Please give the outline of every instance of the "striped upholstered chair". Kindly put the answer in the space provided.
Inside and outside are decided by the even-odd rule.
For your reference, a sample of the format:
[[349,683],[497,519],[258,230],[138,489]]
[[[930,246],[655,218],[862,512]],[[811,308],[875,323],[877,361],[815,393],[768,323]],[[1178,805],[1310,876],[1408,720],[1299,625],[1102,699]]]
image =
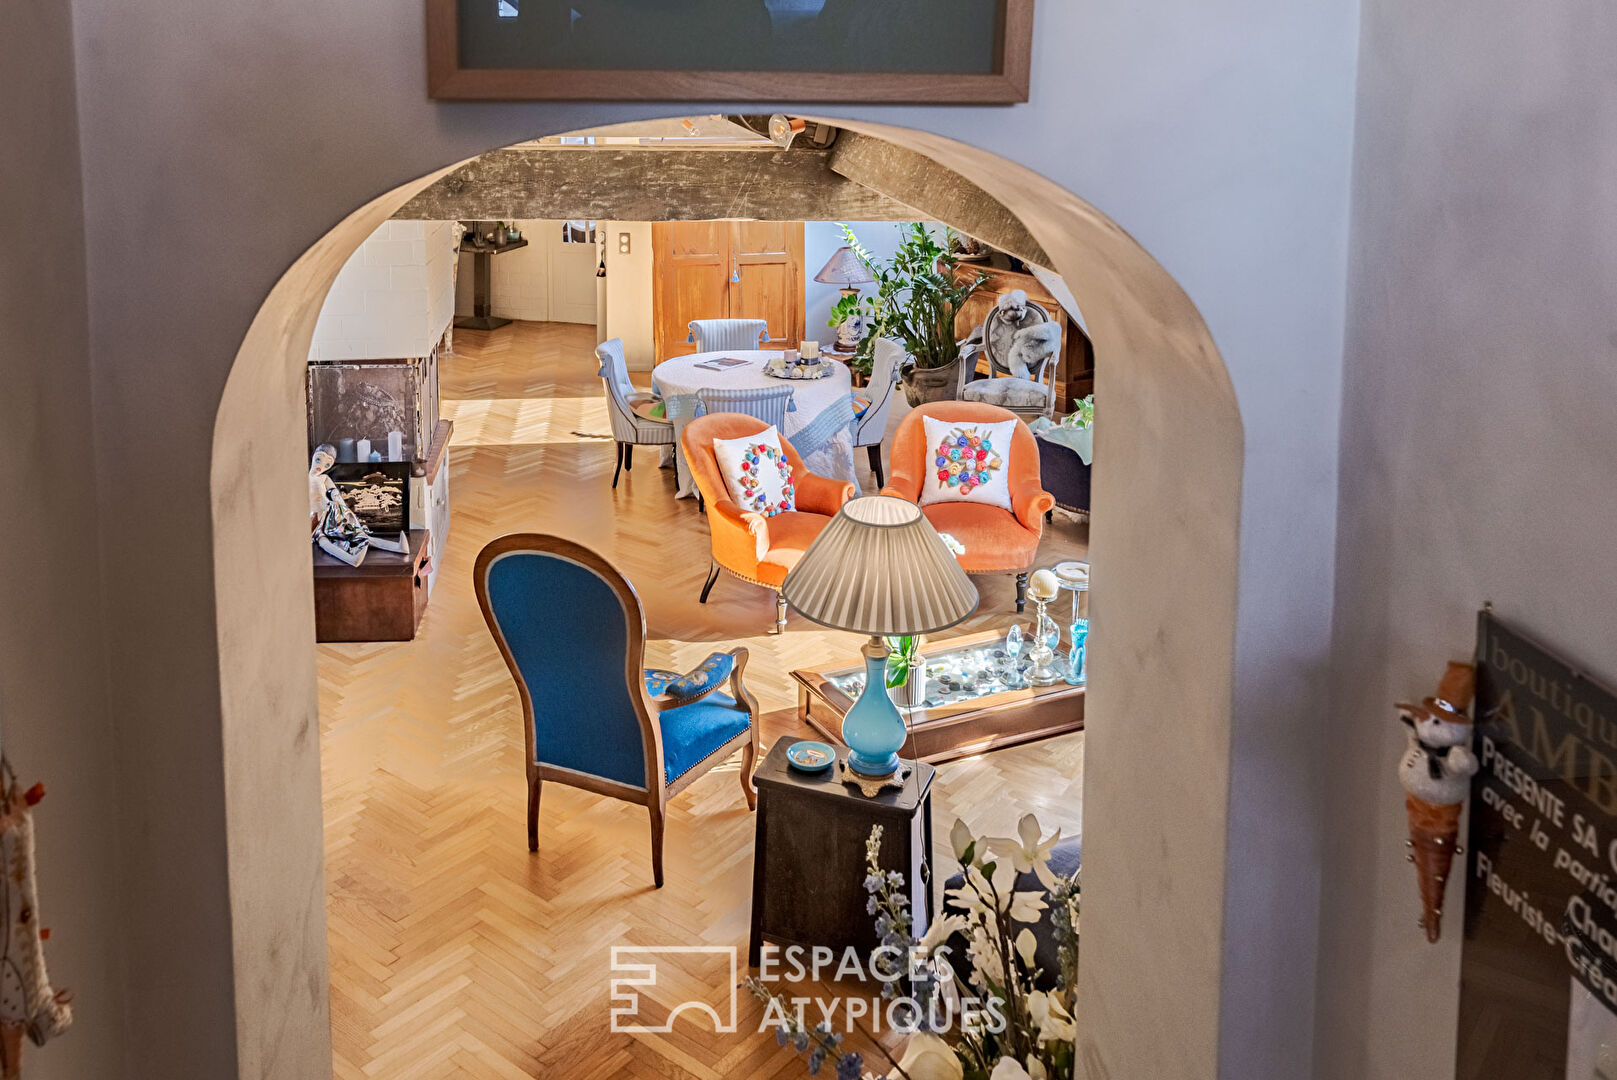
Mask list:
[[696,343],[696,352],[707,352],[729,350],[757,350],[768,338],[768,329],[766,320],[750,319],[701,319],[692,321],[688,324],[689,332],[688,341]]
[[869,402],[855,417],[853,431],[853,444],[855,448],[865,447],[878,490],[885,484],[881,450],[905,352],[902,346],[890,339],[882,338],[875,343],[871,376],[865,393]]
[[[633,448],[637,445],[672,446],[675,442],[674,428],[667,419],[657,419],[635,412],[633,407],[654,401],[653,395],[637,390],[628,377],[622,339],[613,338],[598,345],[595,352],[600,362],[598,374],[602,378],[606,394],[610,422],[617,450],[617,464],[611,487],[616,488],[621,472],[626,468],[632,470]],[[678,483],[678,462],[675,454],[675,476],[676,490]]]
[[785,386],[777,388],[700,388],[696,394],[700,407],[697,415],[725,412],[747,415],[776,427],[783,437],[787,413],[795,410],[792,387]]
[[488,626],[517,684],[523,709],[528,787],[528,839],[530,851],[538,851],[538,816],[542,782],[549,780],[646,806],[650,814],[654,882],[663,886],[663,837],[666,801],[739,749],[742,753],[740,780],[749,808],[757,806],[751,779],[758,752],[757,703],[742,682],[748,651],[739,647],[713,654],[687,674],[644,668],[645,620],[639,600],[631,584],[600,555],[569,540],[540,534],[513,534],[493,540],[477,555],[473,585]]

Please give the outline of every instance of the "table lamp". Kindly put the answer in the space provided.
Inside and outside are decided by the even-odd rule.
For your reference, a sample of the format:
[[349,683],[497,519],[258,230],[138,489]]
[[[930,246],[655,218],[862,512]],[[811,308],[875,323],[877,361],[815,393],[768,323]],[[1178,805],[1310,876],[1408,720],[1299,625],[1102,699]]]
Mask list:
[[866,670],[864,689],[843,720],[842,737],[849,750],[848,764],[856,773],[872,778],[890,776],[898,769],[898,753],[908,737],[903,718],[885,690],[886,636],[933,634],[961,622],[973,613],[979,601],[977,589],[916,504],[893,496],[867,496],[848,501],[811,544],[783,582],[782,593],[787,603],[808,619],[826,627],[871,635],[863,648]]
[[[816,282],[839,285],[842,298],[859,297],[858,286],[875,280],[869,270],[850,246],[843,246],[835,252],[815,277]],[[844,353],[854,353],[859,347],[866,331],[867,318],[855,310],[837,326],[836,349]]]
[[876,280],[850,246],[842,246],[831,257],[814,278],[815,282],[838,285],[842,296],[857,296],[859,292],[858,286]]

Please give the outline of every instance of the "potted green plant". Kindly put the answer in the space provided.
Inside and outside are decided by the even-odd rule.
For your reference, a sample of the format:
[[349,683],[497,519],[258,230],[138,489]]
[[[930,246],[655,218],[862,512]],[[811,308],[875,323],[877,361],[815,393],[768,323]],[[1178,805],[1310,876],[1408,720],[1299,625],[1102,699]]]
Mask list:
[[926,677],[920,651],[924,636],[901,635],[886,638],[890,651],[885,668],[885,684],[891,698],[901,708],[913,708],[919,706],[924,698]]
[[947,227],[941,246],[924,223],[914,222],[901,226],[902,240],[890,259],[879,263],[847,225],[842,225],[845,241],[876,280],[875,296],[844,296],[832,310],[830,326],[838,326],[855,313],[865,316],[870,328],[849,366],[858,372],[869,375],[876,339],[893,337],[903,345],[908,358],[901,375],[910,405],[953,398],[959,381],[960,351],[954,326],[960,309],[987,279],[982,273],[967,281],[957,281],[954,272],[960,263],[955,247],[956,233]]

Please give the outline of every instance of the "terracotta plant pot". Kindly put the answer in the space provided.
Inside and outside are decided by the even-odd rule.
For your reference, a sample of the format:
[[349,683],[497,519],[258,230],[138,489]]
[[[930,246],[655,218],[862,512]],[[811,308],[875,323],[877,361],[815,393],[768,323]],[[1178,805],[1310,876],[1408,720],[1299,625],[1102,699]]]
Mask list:
[[958,356],[954,361],[941,367],[924,368],[917,366],[906,368],[901,375],[907,401],[913,407],[932,401],[952,400],[956,397],[959,375],[960,360]]

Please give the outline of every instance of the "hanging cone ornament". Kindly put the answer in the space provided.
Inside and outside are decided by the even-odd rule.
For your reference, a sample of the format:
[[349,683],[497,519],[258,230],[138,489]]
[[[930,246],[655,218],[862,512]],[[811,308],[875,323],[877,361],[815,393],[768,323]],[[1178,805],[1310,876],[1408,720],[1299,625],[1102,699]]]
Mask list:
[[1408,746],[1399,766],[1399,780],[1405,792],[1409,827],[1409,859],[1416,865],[1422,906],[1421,924],[1430,943],[1439,939],[1445,888],[1458,847],[1460,819],[1472,776],[1478,771],[1478,763],[1472,751],[1473,721],[1467,714],[1474,692],[1475,670],[1470,664],[1450,663],[1436,695],[1418,704],[1397,704],[1400,719],[1408,728]]

